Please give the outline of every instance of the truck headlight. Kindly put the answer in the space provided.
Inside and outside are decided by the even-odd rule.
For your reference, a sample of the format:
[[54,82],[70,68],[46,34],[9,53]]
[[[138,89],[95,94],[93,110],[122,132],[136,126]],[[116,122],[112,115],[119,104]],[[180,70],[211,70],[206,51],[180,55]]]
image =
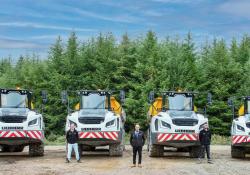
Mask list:
[[241,131],[245,132],[245,128],[239,125],[237,125],[237,129]]
[[162,121],[161,122],[163,127],[171,129],[171,125],[169,123]]
[[35,125],[36,125],[38,120],[37,119],[37,118],[33,120],[28,122],[28,126]]
[[112,120],[106,123],[106,127],[110,127],[115,126],[115,121],[117,119]]

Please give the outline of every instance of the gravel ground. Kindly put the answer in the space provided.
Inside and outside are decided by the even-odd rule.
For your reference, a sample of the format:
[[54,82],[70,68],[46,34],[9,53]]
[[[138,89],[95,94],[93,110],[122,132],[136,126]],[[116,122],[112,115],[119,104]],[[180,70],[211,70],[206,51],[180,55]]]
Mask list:
[[136,167],[131,169],[132,161],[132,152],[130,146],[126,146],[126,150],[124,153],[123,157],[109,157],[107,153],[103,149],[95,152],[83,152],[82,162],[77,164],[74,158],[70,164],[65,163],[65,146],[46,146],[45,151],[45,155],[42,157],[29,157],[27,148],[21,153],[0,153],[0,174],[8,175],[9,174],[35,174],[39,175],[60,174],[72,174],[113,175],[131,175],[129,174],[138,175],[144,174],[161,175],[161,174],[168,175],[196,175],[194,174],[205,175],[209,174],[216,175],[247,175],[250,171],[250,158],[242,159],[232,159],[230,155],[230,146],[213,145],[211,148],[213,164],[208,164],[204,159],[200,165],[196,159],[192,159],[188,157],[188,153],[166,152],[164,157],[158,158],[150,158],[144,147],[143,156],[142,168]]

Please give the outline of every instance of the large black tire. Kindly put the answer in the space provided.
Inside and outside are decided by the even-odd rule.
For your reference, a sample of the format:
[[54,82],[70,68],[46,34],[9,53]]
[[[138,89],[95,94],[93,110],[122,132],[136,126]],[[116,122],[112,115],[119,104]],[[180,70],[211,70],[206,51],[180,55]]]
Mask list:
[[242,147],[231,146],[231,157],[234,158],[245,158],[245,149],[246,148]]
[[164,154],[164,146],[160,145],[149,145],[149,156],[152,157],[162,157]]
[[109,155],[112,156],[123,156],[124,145],[122,144],[111,144],[113,145],[109,145]]
[[[190,147],[189,154],[191,158],[198,158],[200,153],[200,149],[201,151],[200,146],[192,146],[194,147]],[[204,156],[205,155],[200,156],[203,158]]]
[[44,144],[30,144],[29,147],[29,155],[33,157],[36,156],[43,156],[44,154]]

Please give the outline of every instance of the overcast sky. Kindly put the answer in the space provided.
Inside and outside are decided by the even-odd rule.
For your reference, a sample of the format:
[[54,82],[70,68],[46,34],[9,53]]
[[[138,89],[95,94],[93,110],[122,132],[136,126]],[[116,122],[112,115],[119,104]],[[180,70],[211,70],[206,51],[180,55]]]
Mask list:
[[223,38],[228,41],[233,37],[238,38],[244,34],[250,33],[250,0],[122,0],[27,0],[0,0],[0,58],[10,56],[17,57],[21,54],[30,54],[34,52],[42,57],[46,57],[48,49],[59,35],[65,40],[72,30],[77,33],[79,40],[85,40],[100,33],[112,32],[119,40],[121,35],[127,32],[132,38],[145,34],[146,31],[151,30],[155,31],[160,40],[168,35],[173,36],[178,35],[182,37],[190,31],[192,32],[194,39],[198,44],[202,41],[216,37]]

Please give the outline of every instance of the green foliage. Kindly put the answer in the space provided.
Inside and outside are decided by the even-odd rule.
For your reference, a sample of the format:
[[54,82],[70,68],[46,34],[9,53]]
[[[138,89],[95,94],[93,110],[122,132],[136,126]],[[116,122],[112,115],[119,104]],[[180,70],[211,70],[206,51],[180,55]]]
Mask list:
[[211,143],[214,145],[230,145],[231,143],[231,138],[228,136],[224,136],[215,134],[211,136],[213,137],[212,138]]
[[[40,93],[41,89],[46,89],[49,93],[49,100],[45,107],[46,134],[49,141],[56,141],[59,135],[64,133],[66,113],[66,106],[61,104],[60,93],[62,90],[66,90],[70,93],[72,109],[77,102],[75,90],[84,89],[102,89],[117,90],[124,89],[126,92],[126,100],[125,107],[127,115],[127,130],[131,129],[134,123],[140,123],[145,130],[147,128],[148,94],[151,90],[174,90],[179,87],[190,91],[209,92],[213,93],[213,104],[207,108],[210,124],[213,134],[229,135],[232,114],[227,104],[227,98],[234,96],[238,96],[250,95],[250,66],[249,62],[250,48],[250,36],[243,36],[241,40],[232,39],[231,45],[228,47],[224,40],[216,40],[212,43],[205,43],[204,48],[197,48],[189,32],[183,40],[168,37],[160,42],[154,32],[149,31],[146,36],[132,40],[127,34],[123,35],[121,41],[117,42],[113,35],[109,33],[105,35],[101,34],[96,37],[83,42],[79,41],[75,33],[71,34],[65,44],[59,37],[49,50],[48,59],[44,60],[40,60],[36,55],[30,56],[21,56],[15,64],[10,57],[0,60],[0,81],[1,87],[6,87],[13,88],[17,85],[34,91],[36,108],[40,109],[41,104]],[[206,103],[204,99],[197,97],[196,105],[200,108],[204,107]],[[240,100],[235,103],[239,106]]]

